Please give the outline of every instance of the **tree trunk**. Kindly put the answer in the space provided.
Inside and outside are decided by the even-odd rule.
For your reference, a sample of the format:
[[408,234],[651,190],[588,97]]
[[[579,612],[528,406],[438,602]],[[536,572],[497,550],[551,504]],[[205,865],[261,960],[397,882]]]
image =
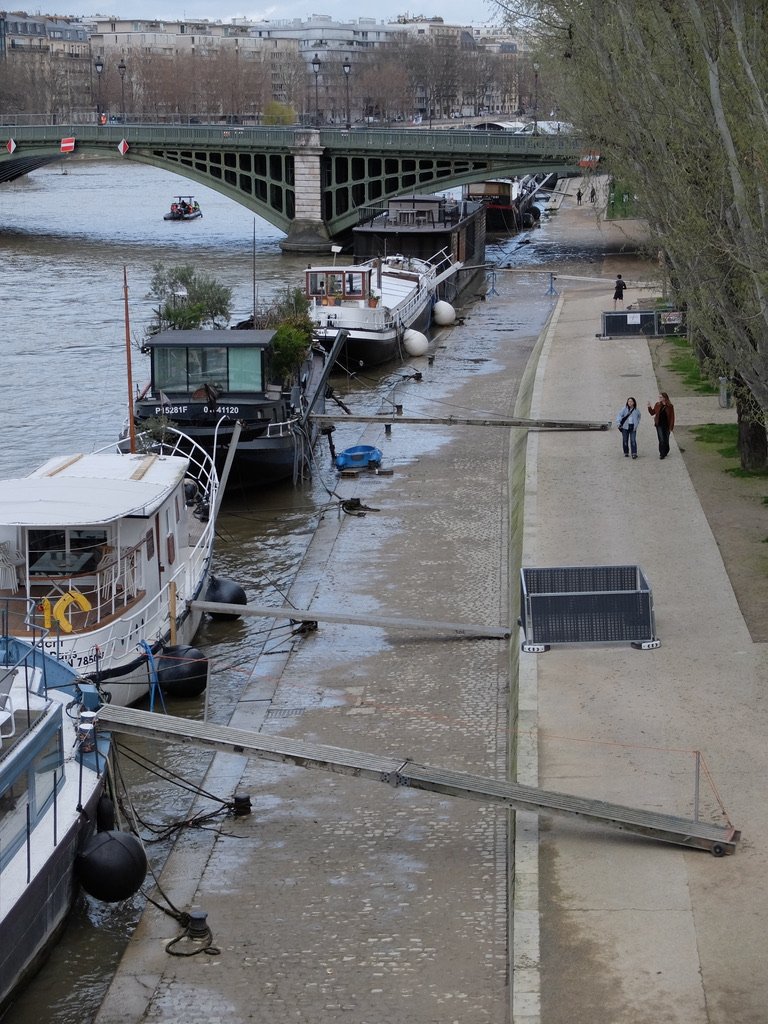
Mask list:
[[768,467],[768,439],[766,432],[765,424],[742,416],[742,404],[737,401],[738,429],[738,445],[742,469],[749,471],[765,471]]

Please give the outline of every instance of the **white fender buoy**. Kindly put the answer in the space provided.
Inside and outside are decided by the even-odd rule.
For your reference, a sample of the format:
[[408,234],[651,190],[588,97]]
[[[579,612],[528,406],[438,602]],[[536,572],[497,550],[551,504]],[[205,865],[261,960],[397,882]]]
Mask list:
[[427,337],[422,333],[414,329],[407,329],[404,334],[403,339],[403,344],[406,351],[410,356],[423,356],[427,351],[429,343]]
[[440,326],[447,326],[453,324],[456,319],[456,313],[454,307],[449,303],[443,300],[439,300],[433,307],[433,319],[436,324]]

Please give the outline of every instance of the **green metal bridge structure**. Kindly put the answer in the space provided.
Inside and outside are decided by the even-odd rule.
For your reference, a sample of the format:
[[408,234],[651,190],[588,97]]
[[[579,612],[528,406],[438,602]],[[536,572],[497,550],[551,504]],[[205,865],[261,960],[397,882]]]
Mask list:
[[0,182],[9,181],[54,161],[71,159],[72,155],[140,162],[162,168],[220,192],[266,220],[287,234],[280,247],[289,252],[327,252],[330,241],[356,226],[365,208],[384,206],[390,198],[405,194],[433,192],[487,179],[542,172],[577,173],[584,146],[574,135],[519,135],[498,131],[427,129],[360,129],[111,123],[107,125],[85,124],[0,126]]

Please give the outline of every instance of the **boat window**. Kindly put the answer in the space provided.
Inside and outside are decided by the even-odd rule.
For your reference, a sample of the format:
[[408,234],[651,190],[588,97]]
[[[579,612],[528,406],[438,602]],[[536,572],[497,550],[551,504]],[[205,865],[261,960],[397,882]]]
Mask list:
[[307,291],[309,296],[324,296],[326,293],[325,271],[321,272],[313,272],[307,274]]
[[364,294],[364,273],[348,272],[346,275],[346,294],[353,297],[362,297]]
[[253,347],[231,349],[229,355],[229,391],[255,392],[264,390],[264,382],[262,368],[262,353],[260,349]]
[[152,371],[154,385],[157,389],[170,392],[187,390],[187,352],[185,348],[174,347],[172,348],[158,348],[153,350],[152,357]]
[[28,799],[27,788],[27,773],[26,769],[21,773],[0,794],[0,870],[11,859],[23,841],[26,833],[26,811]]
[[261,390],[261,357],[258,349],[232,349],[219,345],[207,347],[156,347],[152,354],[152,372],[154,388],[159,392],[191,394],[204,385],[211,385],[220,391],[243,390]]
[[62,530],[44,529],[28,531],[29,568],[30,573],[48,576],[64,575],[88,572],[95,569],[109,540],[107,531],[93,528],[69,528]]
[[60,733],[56,732],[51,737],[45,748],[35,757],[32,766],[32,779],[31,804],[35,816],[40,816],[45,810],[52,799],[63,772],[62,766],[63,762]]
[[226,391],[227,377],[227,350],[224,346],[207,348],[189,348],[188,353],[188,386],[190,390],[195,390],[203,384],[212,384]]
[[328,295],[336,295],[341,296],[343,292],[343,274],[337,273],[328,273],[326,276],[326,286]]

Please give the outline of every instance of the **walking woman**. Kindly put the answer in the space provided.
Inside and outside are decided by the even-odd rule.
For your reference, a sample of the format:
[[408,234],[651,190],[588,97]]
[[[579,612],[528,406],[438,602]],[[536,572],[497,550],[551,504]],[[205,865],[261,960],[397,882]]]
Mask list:
[[675,422],[674,408],[666,392],[661,392],[658,400],[653,406],[648,402],[648,411],[654,418],[659,446],[659,459],[665,459],[670,450],[669,437],[674,428]]
[[631,451],[632,459],[637,459],[637,447],[636,432],[641,416],[634,397],[628,397],[624,406],[618,413],[616,417],[616,423],[622,434],[622,441],[624,456],[628,458]]

